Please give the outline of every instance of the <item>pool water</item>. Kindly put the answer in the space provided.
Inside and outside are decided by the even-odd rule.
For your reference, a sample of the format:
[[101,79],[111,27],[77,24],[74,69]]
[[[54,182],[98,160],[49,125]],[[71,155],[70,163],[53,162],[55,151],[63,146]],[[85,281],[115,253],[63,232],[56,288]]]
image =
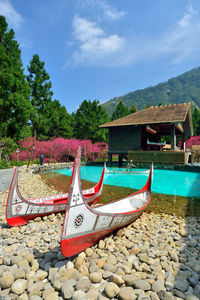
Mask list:
[[[190,197],[200,197],[200,173],[188,172],[169,170],[160,170],[154,169],[152,187],[152,192],[157,193],[177,196]],[[108,185],[119,186],[134,189],[141,189],[145,184],[147,180],[148,176],[147,174],[105,174],[104,180],[104,184]],[[88,180],[94,182],[98,182],[102,172],[103,167],[95,166],[81,166],[81,179]],[[55,171],[63,175],[71,176],[73,170],[66,169]],[[113,168],[116,170],[126,170],[119,168]],[[134,170],[139,170],[138,168]]]

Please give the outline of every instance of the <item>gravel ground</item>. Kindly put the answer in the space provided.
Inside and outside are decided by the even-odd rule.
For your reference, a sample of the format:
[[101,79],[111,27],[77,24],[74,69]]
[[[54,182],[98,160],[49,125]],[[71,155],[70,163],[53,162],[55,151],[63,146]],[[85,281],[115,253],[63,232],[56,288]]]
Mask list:
[[[60,250],[60,239],[64,214],[52,215],[36,219],[21,227],[10,227],[6,224],[5,213],[5,205],[8,191],[4,191],[0,196],[1,201],[0,212],[0,296],[5,300],[60,300],[64,299],[81,300],[166,300],[177,300],[181,299],[192,300],[200,299],[200,217],[191,217],[183,218],[167,214],[143,213],[141,217],[133,223],[107,236],[96,244],[77,255],[70,258],[63,257]],[[29,198],[58,193],[54,189],[47,186],[41,180],[40,175],[34,175],[21,168],[19,186],[22,194]]]

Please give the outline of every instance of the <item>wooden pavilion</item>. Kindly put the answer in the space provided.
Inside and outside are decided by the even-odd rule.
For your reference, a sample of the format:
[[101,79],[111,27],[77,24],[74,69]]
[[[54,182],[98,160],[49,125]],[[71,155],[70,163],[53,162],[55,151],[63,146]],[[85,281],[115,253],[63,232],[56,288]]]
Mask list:
[[[122,165],[122,160],[123,158],[137,162],[177,163],[185,164],[188,158],[184,150],[184,143],[185,139],[193,135],[192,116],[190,103],[159,106],[154,106],[107,123],[100,126],[102,128],[107,128],[109,131],[108,164],[112,165],[112,156],[116,153],[119,157],[119,165]],[[164,152],[165,146],[165,142],[161,141],[161,137],[165,137],[170,136],[171,145],[170,150]],[[181,135],[182,145],[182,149],[178,149],[176,137]]]

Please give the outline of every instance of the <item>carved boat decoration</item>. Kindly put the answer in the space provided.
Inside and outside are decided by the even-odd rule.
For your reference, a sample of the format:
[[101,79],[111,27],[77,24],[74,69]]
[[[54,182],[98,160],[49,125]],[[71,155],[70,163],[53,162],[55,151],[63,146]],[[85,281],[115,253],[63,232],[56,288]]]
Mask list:
[[72,256],[93,245],[100,239],[111,232],[132,222],[139,217],[149,204],[151,197],[151,188],[152,166],[150,170],[148,179],[144,187],[137,192],[123,199],[106,204],[94,207],[90,207],[85,200],[81,189],[80,178],[80,167],[81,153],[80,148],[78,148],[77,157],[72,176],[72,183],[70,187],[70,191],[64,219],[61,240],[61,251],[64,256],[68,257]]
[[[148,175],[150,171],[151,170],[133,170],[135,169],[130,166],[127,166],[126,169],[122,170],[118,170],[110,169],[107,168],[106,163],[104,163],[105,170],[105,174],[119,174],[117,175],[122,174],[139,174],[143,175],[146,174]],[[152,164],[152,175],[153,173],[153,162]],[[131,170],[128,169],[131,168]]]
[[[10,226],[19,226],[25,224],[30,220],[39,217],[47,215],[52,213],[65,212],[66,204],[68,200],[68,193],[66,193],[50,196],[40,198],[30,199],[25,199],[21,194],[19,190],[18,183],[18,167],[16,167],[14,171],[13,177],[11,183],[7,200],[6,212],[6,216],[7,222]],[[104,176],[105,169],[104,168],[99,181],[94,187],[83,191],[83,194],[88,204],[91,205],[99,201],[102,192]]]
[[147,139],[147,145],[157,146],[161,146],[161,147],[166,145],[166,141],[162,143],[156,142],[152,142],[148,140],[150,139]]
[[150,133],[150,134],[154,134],[153,135],[157,133],[157,131],[152,128],[148,125],[146,127],[146,131]]

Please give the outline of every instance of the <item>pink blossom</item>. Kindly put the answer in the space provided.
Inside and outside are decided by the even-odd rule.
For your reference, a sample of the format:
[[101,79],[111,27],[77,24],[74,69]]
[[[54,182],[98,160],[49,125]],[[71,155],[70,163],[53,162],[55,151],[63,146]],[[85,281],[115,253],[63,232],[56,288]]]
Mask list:
[[198,136],[194,136],[185,141],[186,148],[191,149],[192,147],[192,145],[200,145],[200,135]]
[[[39,158],[41,154],[44,154],[44,162],[48,162],[53,159],[58,162],[65,162],[73,159],[76,153],[77,147],[80,146],[82,150],[82,158],[86,160],[94,160],[98,158],[106,158],[107,156],[108,145],[105,143],[98,143],[92,144],[91,140],[78,140],[73,138],[71,139],[57,138],[53,140],[43,141],[37,141],[33,138],[29,137],[19,141],[18,144],[20,151],[18,154],[18,158],[20,161],[29,160],[35,160]],[[13,153],[11,156],[12,159],[17,159],[17,154]]]

